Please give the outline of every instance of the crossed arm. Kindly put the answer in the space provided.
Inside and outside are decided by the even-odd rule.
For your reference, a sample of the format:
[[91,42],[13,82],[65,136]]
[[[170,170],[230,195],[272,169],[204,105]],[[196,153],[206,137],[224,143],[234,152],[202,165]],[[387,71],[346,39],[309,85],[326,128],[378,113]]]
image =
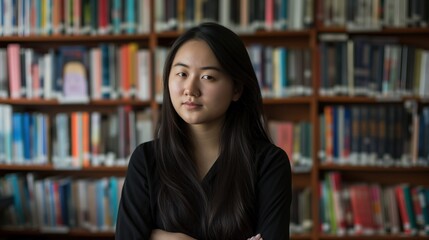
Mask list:
[[[181,233],[173,233],[164,231],[159,229],[156,229],[152,231],[150,240],[197,240],[193,238]],[[247,239],[248,240],[263,240],[260,234],[257,235]]]

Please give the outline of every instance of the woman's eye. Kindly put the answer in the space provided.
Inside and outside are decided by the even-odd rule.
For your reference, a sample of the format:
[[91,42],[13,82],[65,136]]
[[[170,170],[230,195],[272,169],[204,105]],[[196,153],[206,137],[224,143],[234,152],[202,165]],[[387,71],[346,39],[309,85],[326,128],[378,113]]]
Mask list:
[[207,75],[203,75],[202,78],[203,79],[209,80],[213,80],[215,79],[211,76]]
[[178,72],[180,73],[177,73],[177,76],[181,77],[185,77],[186,75],[186,74],[182,72]]

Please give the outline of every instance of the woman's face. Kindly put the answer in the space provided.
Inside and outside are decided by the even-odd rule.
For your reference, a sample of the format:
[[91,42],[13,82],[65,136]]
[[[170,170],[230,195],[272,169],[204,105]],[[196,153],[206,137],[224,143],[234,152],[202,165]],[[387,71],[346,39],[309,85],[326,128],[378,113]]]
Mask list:
[[183,120],[189,124],[209,124],[221,122],[231,102],[239,99],[240,93],[234,87],[232,79],[224,72],[214,54],[206,42],[199,40],[190,40],[182,45],[178,50],[174,58],[168,80],[170,97],[173,105],[176,111]]

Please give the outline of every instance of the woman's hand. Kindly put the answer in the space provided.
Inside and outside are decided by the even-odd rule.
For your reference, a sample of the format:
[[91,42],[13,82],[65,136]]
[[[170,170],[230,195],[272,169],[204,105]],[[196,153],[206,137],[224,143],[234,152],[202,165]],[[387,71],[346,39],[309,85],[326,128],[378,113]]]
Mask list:
[[262,236],[259,234],[257,234],[257,235],[247,239],[248,240],[263,240]]
[[150,240],[197,240],[185,234],[179,233],[173,233],[169,232],[159,229],[153,229],[151,235]]

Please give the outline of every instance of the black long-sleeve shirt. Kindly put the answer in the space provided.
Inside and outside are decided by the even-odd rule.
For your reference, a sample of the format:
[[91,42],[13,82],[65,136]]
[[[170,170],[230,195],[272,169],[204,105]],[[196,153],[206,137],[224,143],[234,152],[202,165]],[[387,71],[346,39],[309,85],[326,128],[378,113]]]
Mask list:
[[[116,239],[120,240],[145,239],[149,239],[153,229],[163,229],[157,210],[157,191],[159,188],[159,176],[156,169],[156,165],[154,141],[142,144],[136,148],[131,157],[122,193],[119,209],[116,231]],[[256,189],[256,211],[257,215],[253,216],[256,220],[255,234],[260,233],[264,240],[278,240],[289,239],[290,206],[292,197],[291,188],[291,170],[289,161],[285,152],[269,142],[260,142],[255,145],[254,158],[257,170]],[[216,177],[220,170],[216,161],[200,184],[210,185]],[[195,232],[181,232],[197,239],[203,239],[198,235],[200,231],[196,228]],[[251,236],[243,236],[244,239]],[[181,233],[180,229],[176,230]]]

